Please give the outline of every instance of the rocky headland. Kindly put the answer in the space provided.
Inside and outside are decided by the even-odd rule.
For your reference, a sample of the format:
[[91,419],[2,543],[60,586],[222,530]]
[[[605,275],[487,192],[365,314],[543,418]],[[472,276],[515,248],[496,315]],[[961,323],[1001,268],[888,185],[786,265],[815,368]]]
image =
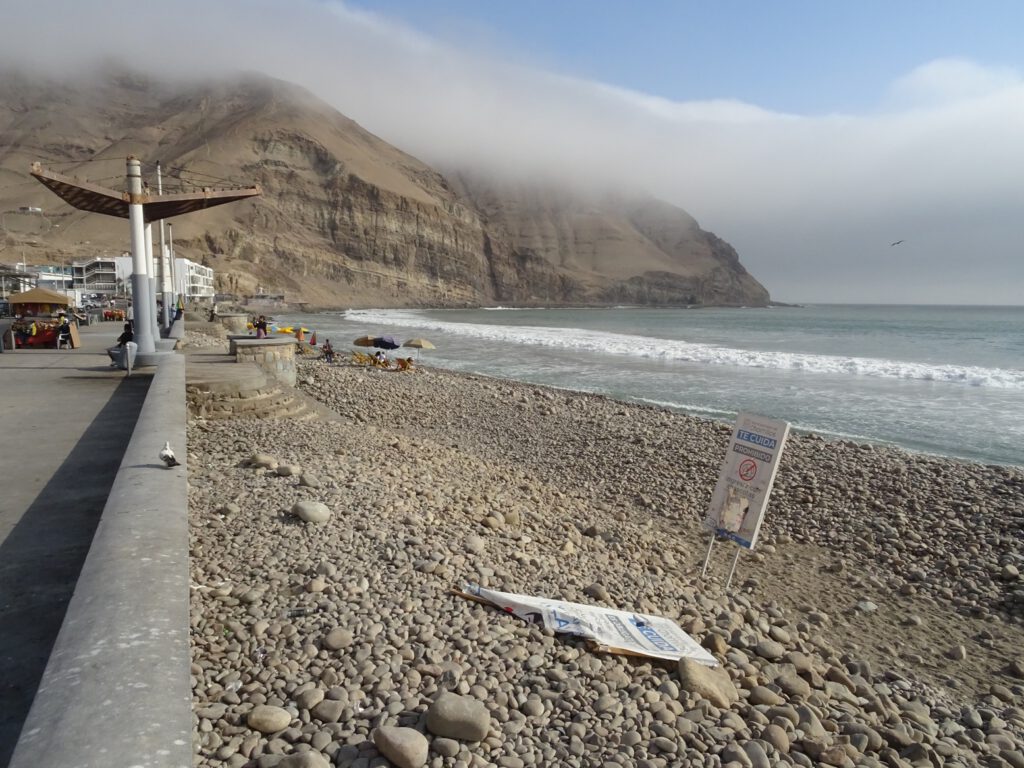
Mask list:
[[[337,414],[312,420],[192,420],[189,430],[193,669],[197,765],[261,766],[728,766],[1024,766],[1024,701],[1022,544],[1024,473],[795,434],[787,447],[758,548],[742,557],[731,590],[723,588],[733,550],[725,542],[715,548],[708,579],[699,578],[708,536],[699,525],[724,452],[728,427],[707,420],[593,396],[423,368],[410,374],[300,360],[300,388]],[[655,613],[675,619],[722,662],[717,670],[604,654],[449,592],[467,581],[503,590]]]
[[156,161],[162,162],[164,192],[261,185],[261,197],[174,220],[175,253],[215,268],[217,292],[242,296],[261,292],[320,307],[531,305],[768,305],[768,291],[745,269],[732,245],[700,227],[686,211],[663,201],[617,189],[597,194],[570,179],[499,183],[492,174],[466,167],[446,173],[386,142],[301,87],[258,74],[197,81],[171,81],[115,67],[60,80],[0,66],[0,210],[8,212],[0,223],[0,257],[56,264],[124,250],[127,224],[69,207],[27,175],[31,163],[117,190],[123,187],[127,154],[142,158],[145,181],[156,190]]

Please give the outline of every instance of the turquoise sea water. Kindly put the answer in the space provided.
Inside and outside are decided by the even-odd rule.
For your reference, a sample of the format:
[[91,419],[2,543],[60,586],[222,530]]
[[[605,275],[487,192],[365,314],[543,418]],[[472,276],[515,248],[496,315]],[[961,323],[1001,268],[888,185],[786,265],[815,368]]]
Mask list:
[[392,334],[399,340],[425,336],[439,348],[422,353],[430,365],[642,401],[729,421],[740,409],[789,421],[797,428],[832,436],[895,444],[909,449],[987,463],[1024,465],[1024,307],[956,307],[820,305],[796,308],[748,309],[351,310],[339,313],[281,316],[283,325],[300,321],[344,351],[357,336]]

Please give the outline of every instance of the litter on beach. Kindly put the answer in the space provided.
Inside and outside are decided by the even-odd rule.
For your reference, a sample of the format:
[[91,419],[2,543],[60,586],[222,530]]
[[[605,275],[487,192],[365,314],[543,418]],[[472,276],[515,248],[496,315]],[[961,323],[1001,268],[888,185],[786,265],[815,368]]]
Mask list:
[[531,623],[539,624],[558,633],[575,635],[584,638],[593,650],[609,653],[672,660],[688,658],[710,667],[718,667],[718,661],[670,619],[589,605],[489,590],[473,584],[452,591],[467,599],[490,605]]

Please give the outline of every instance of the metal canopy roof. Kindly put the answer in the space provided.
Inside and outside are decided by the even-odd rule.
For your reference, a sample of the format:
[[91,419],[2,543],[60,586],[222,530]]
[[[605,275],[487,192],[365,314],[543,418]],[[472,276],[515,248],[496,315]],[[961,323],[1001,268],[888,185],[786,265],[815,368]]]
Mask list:
[[129,215],[129,203],[133,202],[143,205],[144,222],[156,221],[261,195],[260,187],[223,190],[204,189],[200,192],[157,195],[146,192],[132,200],[129,192],[121,192],[43,169],[39,163],[32,163],[31,175],[57,195],[74,207],[82,210],[128,219]]

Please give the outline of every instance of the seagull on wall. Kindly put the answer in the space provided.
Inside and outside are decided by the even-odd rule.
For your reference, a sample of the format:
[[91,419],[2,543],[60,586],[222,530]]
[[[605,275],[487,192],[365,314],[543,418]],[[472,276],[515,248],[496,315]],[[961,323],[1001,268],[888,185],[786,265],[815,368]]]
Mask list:
[[169,469],[179,465],[175,455],[168,442],[165,442],[164,448],[159,453],[159,457]]
[[906,241],[904,239],[900,239],[890,244],[890,247],[895,246],[901,244]]

